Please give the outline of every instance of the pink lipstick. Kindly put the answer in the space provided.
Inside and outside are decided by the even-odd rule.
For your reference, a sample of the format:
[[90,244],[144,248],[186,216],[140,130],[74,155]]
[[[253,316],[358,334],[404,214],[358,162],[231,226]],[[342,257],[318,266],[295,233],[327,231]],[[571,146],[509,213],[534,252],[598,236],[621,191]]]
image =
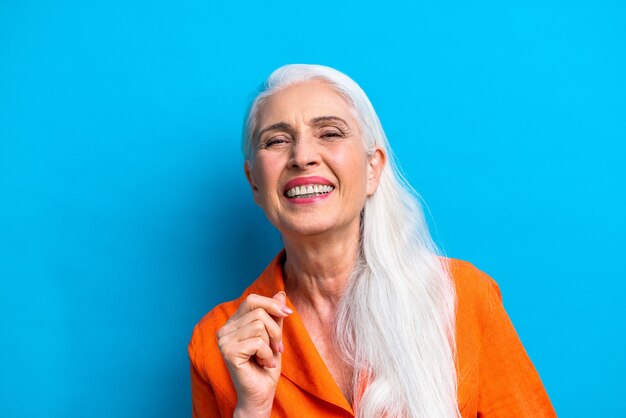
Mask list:
[[332,182],[320,176],[310,176],[306,177],[301,177],[290,180],[284,187],[283,194],[291,203],[302,204],[313,203],[327,198],[335,188]]

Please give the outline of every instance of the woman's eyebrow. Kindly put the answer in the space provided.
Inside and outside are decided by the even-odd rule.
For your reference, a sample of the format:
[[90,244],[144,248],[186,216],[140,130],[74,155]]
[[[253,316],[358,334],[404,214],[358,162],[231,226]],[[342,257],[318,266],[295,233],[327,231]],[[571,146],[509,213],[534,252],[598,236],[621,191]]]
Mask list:
[[335,116],[320,116],[312,119],[310,124],[313,125],[319,125],[323,123],[324,122],[330,122],[334,121],[336,122],[340,122],[346,126],[346,127],[349,126],[347,122],[343,119],[339,117]]
[[258,135],[257,133],[257,138],[260,138],[265,132],[275,130],[280,130],[289,131],[293,130],[292,126],[290,124],[283,122],[280,122],[273,124],[266,127],[259,131]]

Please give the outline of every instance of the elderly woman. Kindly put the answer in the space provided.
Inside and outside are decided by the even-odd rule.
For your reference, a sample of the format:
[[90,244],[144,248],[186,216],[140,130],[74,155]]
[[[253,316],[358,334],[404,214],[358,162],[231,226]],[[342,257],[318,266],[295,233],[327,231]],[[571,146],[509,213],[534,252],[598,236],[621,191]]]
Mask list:
[[528,357],[502,305],[498,286],[492,279],[469,263],[440,256],[429,234],[420,205],[393,163],[391,151],[376,113],[364,92],[353,80],[332,68],[314,65],[289,65],[276,69],[250,107],[244,131],[245,170],[255,201],[281,234],[285,247],[239,299],[217,306],[197,324],[189,346],[194,417],[487,417],[551,417],[556,416],[538,375]]

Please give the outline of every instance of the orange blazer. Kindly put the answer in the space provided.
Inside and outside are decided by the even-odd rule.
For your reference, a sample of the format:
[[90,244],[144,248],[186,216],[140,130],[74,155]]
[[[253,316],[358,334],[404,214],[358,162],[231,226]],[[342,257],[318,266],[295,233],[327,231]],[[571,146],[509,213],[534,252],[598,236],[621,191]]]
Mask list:
[[[457,291],[457,365],[459,409],[463,418],[517,418],[557,417],[539,377],[523,347],[503,306],[499,289],[495,281],[468,262],[447,258]],[[287,298],[287,305],[295,312],[283,321],[283,341],[285,350],[283,355],[281,375],[273,404],[272,417],[354,417],[354,411],[341,392],[316,349],[291,301]],[[213,309],[195,326],[188,348],[191,367],[193,418],[232,417],[238,398],[218,347],[216,333],[235,312],[247,295],[253,293],[271,297],[284,288],[282,270],[284,250],[271,263],[256,281],[236,300],[221,304]]]

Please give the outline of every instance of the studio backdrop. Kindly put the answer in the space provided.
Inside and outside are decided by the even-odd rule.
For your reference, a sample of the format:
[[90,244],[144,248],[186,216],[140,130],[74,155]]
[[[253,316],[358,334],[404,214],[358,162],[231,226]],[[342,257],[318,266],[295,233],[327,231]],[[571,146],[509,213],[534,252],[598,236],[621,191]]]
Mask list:
[[624,1],[401,1],[233,2],[208,0],[156,1],[1,1],[0,12],[0,417],[188,417],[192,412],[186,347],[194,324],[217,303],[237,297],[281,248],[280,238],[254,203],[244,176],[240,142],[244,111],[259,86],[272,70],[286,63],[315,63],[333,66],[354,78],[371,97],[405,175],[423,199],[434,238],[446,255],[470,261],[498,281],[506,307],[560,417],[626,417],[623,399],[625,316],[624,251],[626,200],[626,9]]

